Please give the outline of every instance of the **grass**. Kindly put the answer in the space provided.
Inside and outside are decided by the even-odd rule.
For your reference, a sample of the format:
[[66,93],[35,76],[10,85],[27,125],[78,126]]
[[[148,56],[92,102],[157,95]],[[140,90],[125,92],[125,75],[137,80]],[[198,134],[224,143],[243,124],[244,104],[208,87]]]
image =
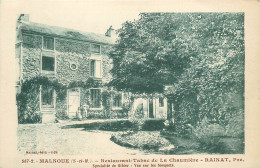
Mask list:
[[147,120],[141,125],[141,129],[139,130],[136,129],[136,124],[128,120],[105,120],[101,122],[96,122],[80,124],[76,124],[64,126],[61,128],[84,128],[85,131],[94,130],[108,131],[117,132],[111,136],[110,140],[117,144],[121,146],[132,148],[141,149],[139,150],[154,152],[164,154],[199,154],[203,153],[210,154],[244,154],[244,146],[243,139],[238,137],[217,136],[213,138],[209,136],[202,139],[208,142],[212,142],[210,145],[205,143],[191,134],[185,136],[179,135],[171,131],[165,131],[164,129],[163,120]]
[[111,136],[111,140],[115,143],[124,147],[137,148],[141,150],[150,150],[148,151],[164,154],[174,154],[178,155],[189,154],[244,154],[244,146],[242,138],[227,137],[225,136],[216,138],[220,139],[214,145],[208,146],[198,141],[195,137],[191,136],[178,136],[175,134],[166,134],[161,131],[127,131],[129,132],[116,133]]
[[[64,128],[62,129],[75,128],[83,128],[86,130],[93,130],[112,131],[126,131],[133,130],[135,127],[135,125],[131,122],[128,120],[105,120],[101,122],[98,122],[87,123],[79,124],[67,125],[61,128]],[[164,120],[146,120],[142,126],[142,131],[157,131],[161,130],[164,126],[163,124]]]
[[185,137],[170,136],[166,136],[165,138],[175,145],[176,148],[170,153],[173,154],[193,154],[197,153],[218,154],[243,154],[244,152],[244,145],[243,140],[237,137],[217,137],[217,139],[216,143],[211,145],[212,146],[207,146],[199,141],[192,137],[189,138]]
[[219,153],[226,154],[244,154],[244,141],[242,137],[221,137],[219,142],[221,142],[219,143],[223,145],[222,146],[221,150],[219,150]]
[[64,128],[62,129],[73,128],[84,128],[86,130],[95,130],[112,131],[127,131],[131,126],[132,128],[132,123],[130,121],[126,120],[115,120],[111,121],[107,120],[109,121],[98,122],[88,123],[79,124],[67,125],[61,128]]
[[175,147],[174,150],[170,151],[169,155],[170,154],[190,154],[203,153],[203,152],[199,150],[200,146],[200,143],[195,140],[195,139],[187,137],[187,136],[184,137],[178,136],[175,134],[161,134],[164,138],[168,140],[172,145],[173,143]]

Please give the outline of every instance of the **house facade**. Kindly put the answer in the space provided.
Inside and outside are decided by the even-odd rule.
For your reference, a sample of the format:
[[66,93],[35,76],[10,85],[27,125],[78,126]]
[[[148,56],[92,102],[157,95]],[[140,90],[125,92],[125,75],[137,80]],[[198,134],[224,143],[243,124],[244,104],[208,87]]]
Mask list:
[[133,103],[133,112],[135,112],[139,110],[137,109],[141,109],[143,117],[147,119],[167,119],[167,115],[168,105],[167,98],[166,98],[162,96],[154,96],[150,98],[136,98]]
[[[87,111],[86,118],[127,118],[130,107],[129,93],[125,93],[113,90],[112,88],[108,88],[105,84],[109,82],[112,77],[109,72],[113,65],[112,60],[108,58],[108,53],[115,42],[112,36],[113,30],[111,26],[104,35],[100,34],[82,32],[74,30],[58,27],[35,23],[29,21],[29,15],[22,14],[19,18],[17,24],[17,39],[15,47],[16,51],[16,59],[17,77],[16,88],[18,94],[24,91],[23,86],[24,83],[38,77],[43,77],[51,81],[55,81],[65,88],[64,92],[58,94],[58,90],[49,85],[40,84],[39,87],[31,88],[31,93],[34,88],[35,90],[32,95],[28,96],[27,106],[22,110],[31,110],[41,116],[41,122],[54,122],[57,117],[61,116],[65,116],[69,118],[73,118],[77,117],[79,110],[84,109]],[[150,108],[160,110],[159,105],[163,103],[168,104],[163,100],[153,100],[153,104]],[[150,115],[150,118],[160,115],[159,113],[153,110]],[[84,82],[84,86],[78,84]],[[144,103],[144,107],[150,106]],[[108,100],[104,101],[105,96]],[[158,103],[158,108],[155,104]]]

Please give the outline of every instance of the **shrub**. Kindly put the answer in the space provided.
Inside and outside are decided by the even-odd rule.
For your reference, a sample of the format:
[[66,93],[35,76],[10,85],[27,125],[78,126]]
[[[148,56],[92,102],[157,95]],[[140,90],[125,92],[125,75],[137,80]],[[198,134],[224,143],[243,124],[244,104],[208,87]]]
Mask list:
[[165,138],[172,144],[174,144],[175,147],[174,150],[169,153],[172,154],[187,154],[202,153],[199,151],[200,145],[201,144],[192,138],[188,138],[177,136],[175,135],[177,134],[169,134],[169,132],[163,132],[162,130],[161,135]]
[[98,128],[99,130],[112,131],[125,131],[132,127],[132,123],[127,120],[120,120],[118,121],[108,121],[100,124],[99,128]]
[[141,130],[145,122],[144,117],[143,108],[143,104],[141,104],[143,103],[139,104],[134,113],[135,114],[131,116],[130,121],[133,125],[132,129],[136,131],[139,130]]
[[31,87],[30,92],[17,94],[16,98],[17,102],[18,119],[18,123],[21,124],[37,123],[41,123],[42,119],[41,115],[39,111],[39,103],[37,103],[39,100],[38,92],[36,92],[40,89],[37,87]]
[[198,141],[202,150],[207,150],[208,152],[217,153],[222,153],[222,151],[221,151],[224,146],[223,142],[220,141],[222,136],[225,136],[225,129],[221,126],[218,124],[211,124],[207,118],[205,117],[197,127],[193,129],[193,135]]
[[169,141],[162,137],[161,137],[159,132],[152,132],[140,131],[136,132],[131,131],[127,132],[115,134],[112,135],[111,140],[116,143],[123,146],[129,147],[142,149],[149,150],[153,150],[157,151],[162,147],[166,147],[170,145]]
[[61,84],[56,80],[50,80],[46,77],[41,76],[37,76],[37,77],[32,78],[23,82],[21,86],[21,93],[17,94],[16,100],[18,113],[18,123],[20,124],[35,123],[40,123],[42,119],[41,113],[40,112],[40,108],[39,104],[40,100],[40,93],[39,95],[40,89],[40,85],[42,85],[47,86],[52,88],[56,91],[58,100],[59,99],[64,99],[65,97],[64,90],[64,86]]
[[166,120],[162,119],[159,119],[157,120],[145,120],[143,124],[142,125],[142,130],[148,131],[152,131],[161,130],[165,127],[164,125],[164,121]]
[[236,137],[243,138],[244,136],[244,117],[242,113],[241,112],[237,114],[230,119],[227,126],[226,127],[226,134],[232,137]]
[[55,114],[56,118],[56,119],[65,120],[69,119],[68,115],[66,113],[62,112],[58,112]]

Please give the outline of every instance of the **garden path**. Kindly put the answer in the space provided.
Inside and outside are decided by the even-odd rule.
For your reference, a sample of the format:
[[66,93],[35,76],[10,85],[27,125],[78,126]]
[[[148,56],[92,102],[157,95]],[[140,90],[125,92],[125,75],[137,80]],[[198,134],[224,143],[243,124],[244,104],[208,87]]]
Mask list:
[[110,139],[112,132],[98,131],[83,131],[82,128],[64,129],[60,128],[69,123],[49,123],[47,124],[34,124],[18,125],[18,131],[17,129],[18,139],[18,149],[21,154],[25,154],[27,150],[28,151],[39,151],[37,152],[44,151],[49,152],[53,151],[57,151],[61,155],[111,155],[116,154],[120,155],[129,154],[129,155],[142,154],[142,152],[138,150],[130,149],[120,146],[110,141]]

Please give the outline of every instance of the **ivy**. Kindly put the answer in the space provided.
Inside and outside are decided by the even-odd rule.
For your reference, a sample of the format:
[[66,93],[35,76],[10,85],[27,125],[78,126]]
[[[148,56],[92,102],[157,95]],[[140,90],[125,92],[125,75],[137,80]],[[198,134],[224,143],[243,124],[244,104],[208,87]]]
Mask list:
[[103,105],[106,117],[108,117],[111,109],[111,96],[112,98],[111,90],[104,90],[106,91],[102,91],[102,105]]
[[86,89],[94,87],[101,87],[103,86],[101,82],[102,81],[97,81],[92,78],[87,78],[89,79],[84,82],[85,81],[74,81],[70,83],[67,85],[65,85],[61,83],[56,79],[51,79],[47,77],[43,76],[37,76],[35,77],[25,81],[21,84],[21,91],[16,97],[17,104],[18,110],[18,122],[21,123],[37,123],[41,122],[41,116],[39,112],[40,108],[39,107],[39,96],[40,86],[46,86],[55,90],[57,96],[57,100],[61,101],[65,100],[66,96],[66,91],[71,88],[80,87],[84,89]]

